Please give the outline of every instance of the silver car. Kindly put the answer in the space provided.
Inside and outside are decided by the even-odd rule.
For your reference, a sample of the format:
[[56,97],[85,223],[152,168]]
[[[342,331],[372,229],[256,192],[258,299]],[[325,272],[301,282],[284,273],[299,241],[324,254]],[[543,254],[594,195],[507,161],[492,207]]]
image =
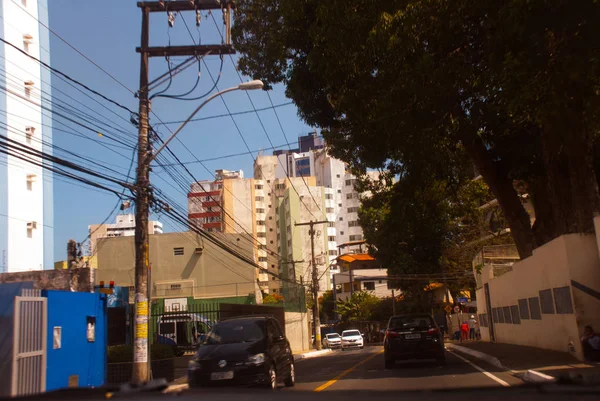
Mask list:
[[323,345],[327,348],[340,348],[341,346],[341,337],[339,334],[335,333],[328,333],[323,340]]

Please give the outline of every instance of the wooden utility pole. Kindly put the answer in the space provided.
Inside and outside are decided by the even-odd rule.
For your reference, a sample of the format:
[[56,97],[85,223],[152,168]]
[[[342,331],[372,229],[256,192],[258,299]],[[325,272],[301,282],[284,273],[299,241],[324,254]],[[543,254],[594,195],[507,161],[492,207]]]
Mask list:
[[315,332],[315,339],[317,351],[322,349],[320,327],[319,307],[318,300],[318,291],[319,287],[318,284],[319,280],[315,257],[314,244],[314,237],[316,233],[314,229],[314,225],[319,224],[325,224],[329,222],[326,220],[313,222],[312,220],[304,223],[295,223],[295,226],[310,226],[309,233],[311,241],[311,252],[312,274],[312,281],[313,303],[314,303],[313,310],[313,325]]
[[[187,0],[185,1],[173,1],[137,2],[142,12],[141,46],[135,50],[141,54],[140,75],[140,87],[138,92],[139,106],[138,161],[135,190],[136,194],[135,233],[135,284],[133,368],[132,379],[133,383],[140,384],[150,380],[149,359],[149,327],[148,323],[150,310],[149,305],[150,300],[148,275],[149,263],[149,239],[148,226],[150,202],[150,159],[152,152],[149,140],[149,115],[150,111],[149,88],[154,82],[149,82],[149,57],[194,56],[234,54],[230,39],[231,13],[235,3],[231,0],[220,1],[212,0]],[[150,12],[171,12],[213,10],[221,9],[225,17],[226,31],[224,44],[219,44],[149,47]]]

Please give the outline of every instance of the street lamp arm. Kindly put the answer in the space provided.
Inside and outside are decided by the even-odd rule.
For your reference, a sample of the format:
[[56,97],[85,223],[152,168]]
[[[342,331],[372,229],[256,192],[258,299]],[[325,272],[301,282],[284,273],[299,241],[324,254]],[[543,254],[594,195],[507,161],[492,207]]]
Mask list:
[[157,150],[148,158],[147,163],[151,163],[158,155],[174,138],[200,110],[202,108],[209,102],[217,97],[222,95],[228,92],[239,90],[239,86],[235,86],[215,93],[209,97],[197,107],[189,117],[183,122]]

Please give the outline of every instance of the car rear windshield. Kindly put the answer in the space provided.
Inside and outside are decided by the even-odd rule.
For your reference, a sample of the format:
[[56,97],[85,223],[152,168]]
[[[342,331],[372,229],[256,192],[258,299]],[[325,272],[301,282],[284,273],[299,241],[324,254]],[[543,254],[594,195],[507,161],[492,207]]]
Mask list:
[[230,322],[223,322],[216,325],[213,328],[208,334],[205,340],[205,344],[222,344],[239,343],[260,341],[265,338],[264,330],[264,326],[262,323],[254,321],[232,321]]
[[327,338],[329,339],[333,339],[341,337],[340,336],[340,335],[336,333],[334,334],[327,334]]
[[434,326],[434,322],[430,316],[422,315],[424,316],[407,316],[395,317],[390,320],[389,327],[391,329],[416,328],[425,327],[430,327]]
[[344,337],[355,336],[359,336],[361,335],[359,331],[357,330],[353,330],[351,331],[343,332],[342,335]]

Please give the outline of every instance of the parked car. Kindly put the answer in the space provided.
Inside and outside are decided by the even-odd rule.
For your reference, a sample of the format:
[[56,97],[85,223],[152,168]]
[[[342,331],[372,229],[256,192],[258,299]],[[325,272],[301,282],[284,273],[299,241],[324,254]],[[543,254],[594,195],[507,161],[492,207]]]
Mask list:
[[199,386],[220,383],[243,384],[258,384],[274,389],[281,383],[288,387],[295,386],[295,374],[294,361],[289,342],[284,335],[279,322],[273,318],[252,316],[229,319],[215,324],[199,347],[195,355],[188,365],[188,379],[190,386]]
[[341,341],[341,347],[342,351],[350,348],[355,347],[364,348],[364,340],[359,330],[346,330],[342,332]]
[[337,333],[328,333],[330,334],[326,334],[325,338],[323,339],[323,343],[324,347],[329,348],[340,348],[341,346],[341,336]]
[[384,350],[385,368],[392,368],[396,360],[409,359],[435,359],[441,364],[445,364],[446,359],[444,345],[443,336],[432,317],[427,314],[412,314],[393,316],[389,320],[384,340]]

